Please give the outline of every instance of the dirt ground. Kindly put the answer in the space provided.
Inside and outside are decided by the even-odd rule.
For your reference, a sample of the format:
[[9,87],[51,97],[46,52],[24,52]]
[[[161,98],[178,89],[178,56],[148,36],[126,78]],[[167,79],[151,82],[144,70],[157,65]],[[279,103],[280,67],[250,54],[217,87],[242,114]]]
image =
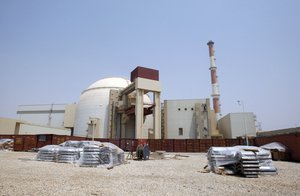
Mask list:
[[300,163],[284,162],[279,161],[274,163],[278,170],[278,174],[273,176],[261,176],[258,178],[245,178],[236,176],[220,175],[212,173],[202,173],[203,167],[207,164],[206,153],[179,153],[184,156],[175,156],[175,154],[166,154],[167,159],[140,161],[129,160],[127,164],[114,167],[113,169],[80,167],[74,164],[59,163],[35,161],[36,153],[28,152],[20,152],[0,151],[0,192],[1,196],[10,195],[114,195],[245,195],[299,195],[300,191]]

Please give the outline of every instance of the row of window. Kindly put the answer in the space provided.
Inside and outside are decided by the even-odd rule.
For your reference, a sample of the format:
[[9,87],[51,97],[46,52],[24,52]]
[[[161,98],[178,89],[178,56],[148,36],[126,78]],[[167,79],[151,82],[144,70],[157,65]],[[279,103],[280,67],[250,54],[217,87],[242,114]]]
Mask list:
[[[187,109],[189,108],[184,108],[185,111],[189,110]],[[178,111],[181,111],[181,108],[178,108]],[[195,108],[191,108],[191,111],[195,110],[193,109]]]

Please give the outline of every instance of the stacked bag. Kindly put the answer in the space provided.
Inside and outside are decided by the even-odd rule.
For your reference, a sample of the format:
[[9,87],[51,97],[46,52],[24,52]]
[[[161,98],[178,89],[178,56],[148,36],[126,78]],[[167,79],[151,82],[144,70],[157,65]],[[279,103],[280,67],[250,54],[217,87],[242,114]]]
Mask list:
[[257,175],[268,174],[277,174],[277,170],[273,164],[270,151],[258,147],[252,146],[235,146],[233,147],[212,147],[209,149],[207,154],[209,170],[217,173],[224,174],[222,173],[229,174],[239,174],[247,177],[254,178],[259,176]]
[[0,150],[12,151],[13,150],[14,140],[12,139],[0,139]]
[[76,164],[80,166],[91,167],[102,167],[111,168],[118,165],[123,164],[125,161],[124,151],[115,145],[111,143],[103,143],[95,141],[67,141],[59,145],[48,145],[40,148],[36,157],[36,160],[41,161],[48,161],[64,163],[69,163]]

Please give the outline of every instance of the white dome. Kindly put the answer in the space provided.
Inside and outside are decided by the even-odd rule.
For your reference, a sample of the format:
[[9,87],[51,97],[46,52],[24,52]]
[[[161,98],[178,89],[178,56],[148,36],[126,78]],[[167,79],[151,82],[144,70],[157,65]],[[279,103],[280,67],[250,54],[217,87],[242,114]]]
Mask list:
[[97,81],[90,85],[84,92],[88,90],[100,88],[108,88],[112,89],[116,88],[118,89],[127,87],[131,82],[130,81],[123,78],[116,77],[113,77],[109,78],[105,78]]
[[128,86],[131,82],[123,78],[114,77],[110,78],[105,78],[97,81],[91,85],[85,90],[82,93],[76,109],[74,129],[74,135],[79,136],[87,136],[88,124],[91,118],[96,118],[100,119],[100,125],[99,130],[97,130],[98,134],[94,135],[99,137],[104,138],[108,137],[108,122],[109,98],[110,90],[114,89],[116,90],[123,89]]

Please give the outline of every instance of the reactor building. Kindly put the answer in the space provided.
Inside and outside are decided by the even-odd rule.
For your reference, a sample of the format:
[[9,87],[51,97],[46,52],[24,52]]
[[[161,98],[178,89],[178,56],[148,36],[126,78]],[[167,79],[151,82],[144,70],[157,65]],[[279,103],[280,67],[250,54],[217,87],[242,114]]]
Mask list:
[[217,137],[234,138],[241,136],[253,136],[256,134],[254,124],[254,117],[253,113],[231,113],[222,117],[220,103],[220,94],[215,59],[214,42],[210,41],[207,44],[209,49],[210,69],[212,92],[212,103],[213,107],[211,108],[210,98],[194,99],[160,100],[161,91],[161,84],[159,80],[159,71],[154,69],[138,66],[131,73],[130,80],[119,77],[113,77],[101,79],[95,82],[82,91],[78,103],[66,104],[46,104],[20,105],[17,109],[17,119],[12,119],[0,118],[0,134],[48,134],[71,135],[89,138],[105,138],[116,139],[120,138],[137,139],[205,139]]
[[[74,135],[79,136],[84,136],[100,138],[154,138],[161,139],[160,96],[160,84],[158,78],[158,71],[152,69],[141,67],[137,67],[131,74],[131,79],[130,81],[123,78],[108,78],[102,79],[94,83],[81,93],[80,99],[77,105],[74,126]],[[153,93],[153,100],[149,97],[150,93]]]
[[[216,124],[214,111],[210,107],[210,103],[209,99],[196,99],[168,100],[160,101],[161,87],[159,79],[159,71],[152,69],[139,66],[131,72],[130,80],[118,77],[113,77],[101,79],[95,82],[82,91],[79,100],[77,104],[63,104],[23,105],[19,106],[17,112],[18,120],[11,122],[11,133],[26,134],[42,134],[51,133],[56,134],[60,131],[63,134],[92,138],[109,138],[113,139],[122,138],[153,139],[192,139],[209,138],[214,135],[219,135],[216,129]],[[14,131],[20,127],[26,127],[25,124],[29,124],[27,131]]]

